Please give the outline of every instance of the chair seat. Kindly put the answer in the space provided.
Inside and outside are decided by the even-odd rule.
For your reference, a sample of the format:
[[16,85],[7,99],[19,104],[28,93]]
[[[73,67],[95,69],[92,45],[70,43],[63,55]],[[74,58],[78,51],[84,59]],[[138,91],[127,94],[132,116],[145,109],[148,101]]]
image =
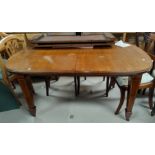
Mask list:
[[[143,84],[148,83],[152,81],[153,81],[154,77],[153,79],[153,75],[152,77],[149,73],[145,73],[142,75],[141,84]],[[116,80],[120,87],[121,86],[128,86],[128,81],[129,77],[125,76],[126,77],[117,77]]]

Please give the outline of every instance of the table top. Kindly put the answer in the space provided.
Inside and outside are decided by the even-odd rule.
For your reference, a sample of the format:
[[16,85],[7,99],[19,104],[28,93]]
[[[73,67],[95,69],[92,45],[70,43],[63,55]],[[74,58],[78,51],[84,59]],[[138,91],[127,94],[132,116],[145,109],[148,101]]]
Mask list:
[[144,51],[139,48],[135,46],[131,46],[123,48],[114,46],[111,48],[89,49],[82,48],[84,49],[26,49],[19,52],[11,57],[8,61],[6,65],[7,69],[11,72],[20,74],[37,75],[45,75],[50,74],[67,75],[71,74],[71,75],[75,74],[82,75],[131,75],[138,74],[146,72],[150,70],[152,66],[152,61],[150,57]]

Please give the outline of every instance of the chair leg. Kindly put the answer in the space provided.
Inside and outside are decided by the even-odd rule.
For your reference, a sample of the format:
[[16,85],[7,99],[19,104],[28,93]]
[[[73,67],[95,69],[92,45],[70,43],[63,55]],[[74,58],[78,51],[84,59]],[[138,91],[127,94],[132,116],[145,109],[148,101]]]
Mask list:
[[125,98],[125,92],[126,90],[122,88],[120,88],[121,95],[120,100],[120,102],[115,112],[115,114],[116,116],[119,112],[124,102]]
[[80,92],[80,76],[74,76],[75,90],[75,96],[78,96]]
[[108,97],[109,89],[110,91],[109,81],[109,77],[107,77],[106,88],[106,97]]
[[58,81],[59,80],[59,76],[55,76],[55,80]]
[[59,76],[55,75],[55,76],[48,77],[50,80],[57,81],[59,80]]
[[107,77],[106,90],[106,97],[108,97],[108,92],[109,94],[110,89],[114,88],[114,86],[116,82],[115,83],[115,78],[112,77],[110,81],[110,85],[109,82],[110,77]]
[[113,88],[114,88],[115,84],[116,84],[115,79],[114,77],[111,77],[110,83],[108,87],[108,91]]
[[142,95],[145,95],[146,90],[145,88],[142,92]]
[[84,80],[86,80],[87,79],[85,75]]
[[111,89],[115,87],[116,82],[114,77],[111,77],[111,79],[109,87]]
[[11,81],[11,86],[12,84],[13,89],[16,89],[16,87],[13,81]]
[[78,96],[77,89],[77,78],[78,77],[74,76],[74,81],[75,87],[74,85],[75,89],[75,96]]
[[141,93],[141,89],[139,89],[137,93],[140,94]]
[[149,106],[151,110],[153,107],[153,100],[154,88],[150,88],[149,91]]
[[45,80],[46,90],[46,95],[49,96],[49,92],[50,84],[50,78],[48,76]]
[[80,76],[77,76],[77,92],[79,96],[80,93]]

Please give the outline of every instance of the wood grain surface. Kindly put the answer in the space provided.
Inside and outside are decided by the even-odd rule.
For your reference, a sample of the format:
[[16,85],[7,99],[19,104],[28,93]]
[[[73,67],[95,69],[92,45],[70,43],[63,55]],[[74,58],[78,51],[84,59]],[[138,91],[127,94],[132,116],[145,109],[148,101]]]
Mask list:
[[36,74],[40,75],[41,74],[70,74],[99,75],[132,75],[149,71],[151,69],[152,63],[151,58],[144,51],[139,48],[135,46],[131,46],[124,48],[113,46],[112,48],[90,49],[52,49],[26,49],[12,56],[8,61],[6,66],[9,71],[14,73],[27,74]]

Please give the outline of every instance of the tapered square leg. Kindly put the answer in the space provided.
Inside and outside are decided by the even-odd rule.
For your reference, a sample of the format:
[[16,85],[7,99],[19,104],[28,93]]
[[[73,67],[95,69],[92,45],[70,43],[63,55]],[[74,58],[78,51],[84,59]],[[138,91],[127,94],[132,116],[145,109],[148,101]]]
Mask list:
[[29,77],[21,75],[19,75],[18,74],[17,79],[21,88],[27,104],[29,109],[29,113],[30,112],[32,116],[36,116],[36,106],[34,104],[33,93],[31,89],[30,91],[30,81],[26,79],[29,79]]
[[128,95],[127,99],[127,103],[125,113],[126,120],[129,121],[132,114],[132,110],[134,103],[137,93],[137,91],[138,91],[141,80],[142,75],[134,75],[136,76],[132,76],[130,81],[129,82],[129,90],[127,95]]

